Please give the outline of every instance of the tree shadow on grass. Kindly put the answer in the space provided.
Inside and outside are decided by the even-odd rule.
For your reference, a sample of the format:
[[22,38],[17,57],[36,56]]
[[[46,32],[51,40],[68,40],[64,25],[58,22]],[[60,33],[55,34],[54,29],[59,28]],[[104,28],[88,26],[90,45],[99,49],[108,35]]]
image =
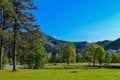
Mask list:
[[109,66],[105,66],[105,68],[114,69],[120,69],[120,66],[111,65]]
[[[114,65],[104,65],[100,67],[101,66],[95,65],[97,66],[86,66],[87,67],[89,67],[89,69],[99,69],[103,68],[114,69],[120,69],[120,66]],[[84,69],[85,67],[84,65]]]
[[101,67],[98,65],[94,65],[96,66],[91,65],[91,66],[88,65],[86,66],[90,68],[88,69],[99,69],[103,67],[102,65]]
[[70,71],[70,73],[78,73],[78,71]]

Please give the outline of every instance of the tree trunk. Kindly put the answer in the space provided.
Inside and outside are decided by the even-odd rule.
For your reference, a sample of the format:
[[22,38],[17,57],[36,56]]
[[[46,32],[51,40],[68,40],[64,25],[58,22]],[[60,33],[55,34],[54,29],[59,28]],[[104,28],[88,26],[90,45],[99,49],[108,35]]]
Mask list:
[[68,58],[67,60],[67,65],[69,65],[70,64],[70,60]]
[[[3,34],[4,33],[0,34],[0,71],[2,68],[2,60],[3,48]],[[5,24],[4,19],[4,13],[3,9],[4,10],[2,6],[1,12],[2,10],[1,16],[1,30],[4,30],[4,22]]]
[[70,64],[69,60],[68,62],[68,66]]
[[13,71],[16,71],[16,43],[14,39],[13,44]]
[[3,47],[3,36],[1,34],[0,40],[1,38],[0,49],[0,71],[2,68],[2,59]]
[[[13,38],[13,71],[17,71],[16,66],[16,56],[17,44],[16,45],[17,38],[18,28],[17,19],[15,17],[15,22],[13,32],[14,33]],[[14,5],[16,14],[18,14],[18,4],[19,0],[18,1],[16,0],[15,1]]]
[[91,62],[88,58],[88,66],[91,67]]
[[100,67],[101,69],[102,65],[102,61],[99,61]]
[[17,34],[16,36],[17,32],[17,20],[15,19],[14,34],[13,39],[13,71],[16,71],[16,38]]
[[95,66],[95,57],[93,60],[93,66]]

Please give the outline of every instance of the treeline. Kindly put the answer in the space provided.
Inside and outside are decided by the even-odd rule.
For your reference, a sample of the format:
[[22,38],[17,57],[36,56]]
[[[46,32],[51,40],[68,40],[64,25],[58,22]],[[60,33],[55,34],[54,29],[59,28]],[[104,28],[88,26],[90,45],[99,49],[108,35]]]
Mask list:
[[40,32],[39,25],[35,24],[36,19],[35,18],[31,12],[31,10],[37,10],[37,6],[34,5],[33,0],[0,0],[0,69],[2,69],[8,62],[13,64],[13,71],[16,71],[16,62],[19,62],[21,64],[27,64],[28,68],[38,68],[44,64],[47,61],[45,48],[41,45],[41,36],[42,36]]
[[[83,62],[87,62],[89,63],[89,67],[90,66],[96,66],[96,63],[99,63],[101,68],[102,66],[102,64],[105,63],[108,65],[111,63],[119,63],[120,61],[120,53],[107,53],[103,47],[97,44],[93,43],[90,44],[87,49],[79,52],[76,52],[76,48],[75,48],[73,43],[63,43],[62,47],[59,53],[58,54],[54,54],[50,53],[47,55],[49,55],[48,59],[49,63],[53,63],[52,62],[56,63],[60,63],[64,62],[62,63],[66,62],[69,66],[70,63]],[[92,62],[92,65],[91,64]]]

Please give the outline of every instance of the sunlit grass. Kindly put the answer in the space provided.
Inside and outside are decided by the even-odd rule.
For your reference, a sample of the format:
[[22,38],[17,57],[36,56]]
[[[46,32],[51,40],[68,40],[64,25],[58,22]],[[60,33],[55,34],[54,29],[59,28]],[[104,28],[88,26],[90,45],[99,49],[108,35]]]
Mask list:
[[[120,78],[120,69],[115,69],[103,68],[99,68],[97,69],[44,69],[34,70],[20,69],[16,72],[12,72],[11,70],[1,70],[0,73],[0,80],[119,80]],[[74,65],[79,65],[83,66],[87,64],[87,63],[79,63]],[[57,64],[59,65],[54,65],[54,67],[56,66],[60,66],[63,64]],[[119,65],[119,63],[115,64],[113,65]],[[53,67],[52,65],[51,67]]]
[[12,72],[8,70],[0,71],[0,80],[108,80],[106,79],[111,80],[119,80],[120,76],[120,70],[112,69],[92,69],[88,70],[74,69],[68,70],[69,69],[65,70],[20,70],[17,72]]

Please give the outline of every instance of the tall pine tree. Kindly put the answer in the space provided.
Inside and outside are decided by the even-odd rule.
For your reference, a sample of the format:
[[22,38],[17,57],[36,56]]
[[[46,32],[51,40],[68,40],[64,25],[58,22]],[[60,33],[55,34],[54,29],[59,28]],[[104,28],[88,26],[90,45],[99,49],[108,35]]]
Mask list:
[[17,19],[15,18],[13,18],[13,22],[11,23],[13,23],[10,29],[11,29],[13,33],[12,32],[13,38],[12,44],[13,50],[12,48],[13,52],[13,71],[16,71],[16,57],[19,44],[20,45],[22,45],[18,43],[20,42],[22,37],[21,38],[22,35],[20,34],[24,33],[28,33],[26,32],[30,33],[28,32],[33,31],[36,29],[35,23],[34,25],[35,20],[34,16],[33,16],[31,12],[30,14],[30,10],[36,10],[37,8],[38,7],[34,6],[33,0],[9,0],[11,1],[16,14],[17,14]]
[[9,21],[6,20],[10,17],[16,17],[14,10],[11,3],[7,0],[0,0],[0,20],[1,18],[0,23],[0,69],[2,69],[2,58],[4,43],[5,35],[5,31],[8,27]]

